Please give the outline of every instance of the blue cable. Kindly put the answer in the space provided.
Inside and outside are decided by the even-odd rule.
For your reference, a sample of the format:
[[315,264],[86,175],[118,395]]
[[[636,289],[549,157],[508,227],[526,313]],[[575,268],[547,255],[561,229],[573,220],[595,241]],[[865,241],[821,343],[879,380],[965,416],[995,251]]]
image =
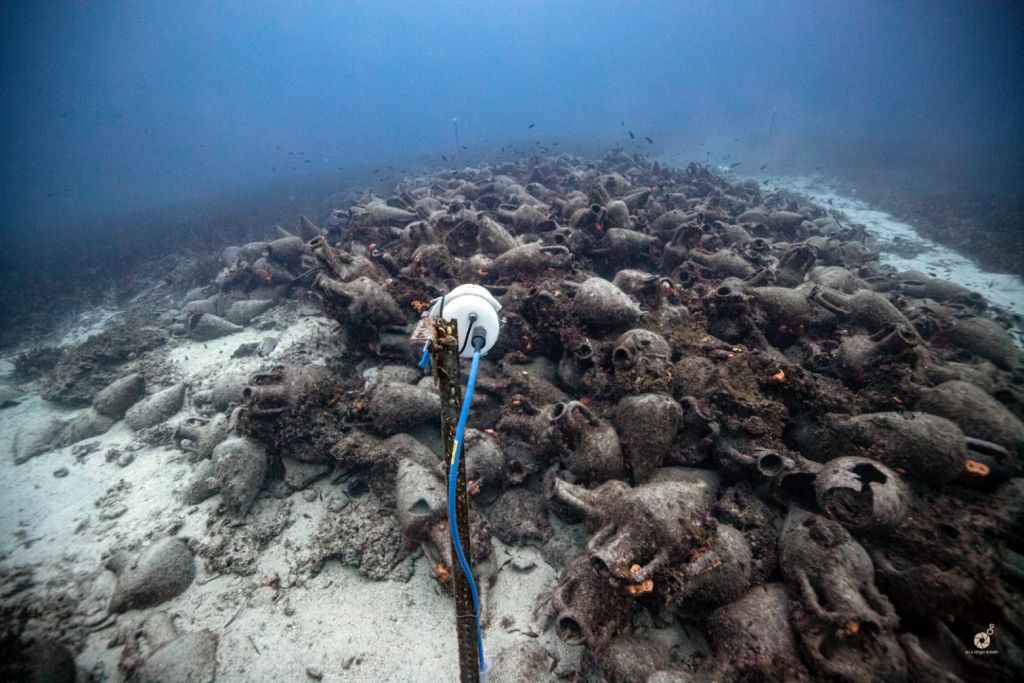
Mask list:
[[455,450],[449,470],[448,489],[448,518],[451,535],[457,557],[470,589],[476,625],[479,665],[481,673],[486,671],[484,655],[478,592],[475,580],[468,562],[465,556],[457,527],[455,507],[457,481],[464,434],[469,414],[481,357],[480,349],[474,344],[475,349],[468,378],[466,391],[459,420],[455,434]]
[[424,345],[423,350],[422,356],[418,364],[421,369],[426,370],[429,364],[429,356],[430,340],[427,340]]

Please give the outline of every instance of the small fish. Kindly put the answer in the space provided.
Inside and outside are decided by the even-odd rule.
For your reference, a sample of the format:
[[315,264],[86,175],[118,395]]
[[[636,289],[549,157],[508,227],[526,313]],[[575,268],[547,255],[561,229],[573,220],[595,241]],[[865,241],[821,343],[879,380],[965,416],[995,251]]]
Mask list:
[[634,133],[632,131],[628,131],[629,137],[630,135],[631,140],[635,139]]
[[460,147],[464,150],[468,150],[468,147],[464,145],[463,145]]
[[735,168],[743,164],[741,163],[743,162],[735,162],[731,164],[730,164],[729,168]]
[[531,123],[530,125],[529,123],[528,129],[532,129],[536,125],[535,123]]
[[620,119],[620,124],[623,128],[625,126],[624,121],[621,121]]
[[376,169],[372,172],[375,174],[379,173],[380,171],[380,169]]
[[645,136],[645,138],[649,144],[654,144],[654,142],[649,136]]
[[767,166],[767,164],[760,166],[760,169],[758,170],[764,170]]
[[445,155],[440,155],[442,156],[442,160],[446,162],[448,161]]

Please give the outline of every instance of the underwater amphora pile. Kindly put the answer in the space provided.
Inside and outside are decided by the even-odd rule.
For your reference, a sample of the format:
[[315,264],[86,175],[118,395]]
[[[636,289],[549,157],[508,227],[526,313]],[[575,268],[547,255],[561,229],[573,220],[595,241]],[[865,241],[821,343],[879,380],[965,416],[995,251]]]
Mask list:
[[[205,480],[228,493],[226,511],[242,516],[259,489],[300,465],[330,468],[362,479],[409,544],[423,548],[444,584],[450,576],[441,460],[435,455],[440,403],[431,378],[416,374],[409,333],[430,301],[462,282],[480,283],[500,299],[505,328],[481,371],[466,454],[473,505],[472,547],[484,592],[494,575],[490,539],[538,547],[562,575],[541,605],[560,639],[587,646],[582,673],[611,681],[770,680],[1019,680],[1024,664],[1019,589],[1024,578],[1020,462],[1024,441],[1021,356],[1007,329],[1012,322],[978,295],[955,284],[881,266],[864,229],[799,197],[715,175],[698,163],[677,170],[617,151],[597,162],[562,156],[480,166],[408,180],[389,198],[368,197],[329,216],[322,231],[304,218],[303,233],[229,249],[213,295],[190,303],[180,331],[202,339],[240,324],[281,296],[311,293],[338,326],[346,351],[327,366],[277,366],[241,385],[206,395],[222,414],[188,433]],[[711,654],[693,668],[646,634],[651,626],[676,621],[707,637]],[[999,656],[970,655],[972,635],[996,623]],[[242,406],[228,420],[232,399]]]

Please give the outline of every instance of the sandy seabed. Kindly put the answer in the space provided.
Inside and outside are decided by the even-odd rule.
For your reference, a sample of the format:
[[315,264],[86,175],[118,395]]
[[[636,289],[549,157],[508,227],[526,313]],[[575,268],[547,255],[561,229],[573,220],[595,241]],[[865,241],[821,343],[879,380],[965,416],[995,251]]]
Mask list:
[[[453,602],[439,587],[425,558],[416,559],[410,581],[372,581],[351,568],[330,561],[315,578],[300,577],[295,566],[327,510],[321,499],[328,494],[343,495],[344,486],[322,480],[284,500],[258,499],[245,521],[250,525],[286,517],[284,530],[261,551],[253,575],[209,574],[197,560],[197,576],[187,591],[154,608],[106,617],[116,576],[102,567],[105,555],[118,548],[139,548],[175,529],[179,538],[203,540],[217,497],[194,506],[182,503],[180,491],[194,469],[177,449],[143,445],[122,421],[100,437],[45,453],[16,466],[8,454],[0,464],[0,561],[12,579],[3,591],[15,591],[15,579],[30,574],[32,598],[43,606],[63,595],[78,603],[74,610],[88,633],[76,661],[79,671],[98,679],[119,680],[118,664],[125,635],[155,611],[170,615],[181,634],[207,629],[218,636],[216,679],[222,681],[338,680],[355,681],[430,681],[458,679]],[[278,307],[260,329],[249,327],[243,332],[207,342],[175,339],[162,350],[170,371],[167,379],[199,387],[227,369],[248,372],[290,358],[295,350],[330,344],[331,323],[312,306],[288,302]],[[529,634],[560,659],[555,671],[578,664],[582,648],[566,645],[533,618],[537,598],[554,587],[557,575],[534,548],[511,548],[494,539],[496,562],[505,566],[490,593],[493,627],[486,632],[488,658]],[[54,418],[72,418],[78,411],[59,410],[26,385],[21,404],[0,412],[0,453],[9,453],[15,434]],[[118,311],[108,309],[83,315],[60,336],[59,345],[74,345],[118,319]],[[268,357],[231,358],[238,346],[277,337],[277,348]],[[11,381],[13,363],[3,360],[3,383]],[[121,453],[108,462],[106,454]]]
[[[64,626],[81,634],[81,650],[75,654],[80,680],[120,679],[119,660],[130,634],[159,612],[170,616],[179,634],[208,630],[217,636],[216,677],[219,681],[343,680],[350,681],[434,681],[457,679],[453,604],[438,585],[424,556],[413,560],[409,581],[374,581],[335,561],[311,577],[299,569],[305,548],[326,513],[325,496],[345,496],[344,486],[325,478],[284,498],[260,497],[247,517],[247,524],[280,523],[284,527],[258,554],[255,571],[248,576],[209,573],[198,560],[196,578],[185,592],[153,608],[111,616],[106,613],[116,577],[102,565],[113,549],[140,549],[169,532],[200,543],[207,536],[217,497],[195,505],[183,503],[180,492],[194,469],[180,450],[147,444],[121,421],[101,436],[41,454],[18,466],[7,456],[0,458],[0,564],[6,579],[2,597],[12,602],[25,595],[60,620],[62,605],[72,604],[73,620]],[[311,303],[290,301],[279,305],[242,332],[203,343],[175,337],[156,354],[167,367],[165,380],[200,388],[227,369],[248,373],[332,346],[332,324]],[[981,292],[994,304],[1024,315],[1024,282],[1015,276],[983,273],[968,259],[918,236],[910,227],[856,200],[836,195],[824,183],[804,178],[773,178],[773,185],[803,194],[843,212],[851,222],[865,223],[883,262],[900,270],[917,269]],[[562,643],[534,609],[556,583],[557,573],[534,548],[506,546],[494,538],[495,564],[501,568],[492,589],[485,643],[489,659],[518,642],[532,639],[550,654],[552,674],[568,674],[578,667],[583,648]],[[0,411],[0,455],[12,450],[15,435],[54,419],[74,418],[78,411],[60,409],[40,398],[36,384],[14,384],[12,355],[0,360],[0,381],[7,392],[19,393],[17,405]],[[65,347],[73,345],[119,320],[123,311],[105,307],[77,317],[54,339],[38,341]],[[678,626],[655,633],[669,647],[702,649]],[[241,344],[260,344],[273,336],[278,344],[268,356],[232,357]]]

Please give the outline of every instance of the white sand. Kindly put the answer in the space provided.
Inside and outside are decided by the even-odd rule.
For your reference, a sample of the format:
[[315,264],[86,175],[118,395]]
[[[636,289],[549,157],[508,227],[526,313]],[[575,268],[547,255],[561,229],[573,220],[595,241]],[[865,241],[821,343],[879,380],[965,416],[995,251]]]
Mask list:
[[[438,587],[424,558],[418,559],[410,582],[373,582],[332,560],[316,578],[306,578],[295,569],[327,510],[322,500],[306,501],[301,492],[292,495],[288,526],[260,555],[255,576],[208,576],[197,557],[197,579],[185,593],[155,609],[173,614],[181,631],[208,629],[219,635],[218,681],[305,681],[307,666],[321,671],[325,681],[433,681],[457,679],[453,601]],[[177,449],[140,447],[133,433],[121,422],[104,435],[84,442],[98,447],[82,459],[75,458],[72,447],[56,449],[15,467],[8,453],[14,435],[31,423],[74,415],[39,399],[37,387],[24,387],[28,399],[0,415],[0,565],[31,565],[37,585],[70,592],[79,600],[78,613],[103,615],[115,580],[101,565],[102,555],[114,547],[146,543],[180,524],[178,535],[201,541],[209,533],[206,526],[217,497],[196,506],[182,506],[175,490],[190,479],[193,467]],[[248,373],[285,361],[312,362],[333,351],[331,324],[310,307],[291,304],[274,315],[279,327],[257,324],[240,333],[205,343],[175,340],[164,351],[173,381],[187,381],[194,390],[203,388],[216,375],[231,370]],[[806,194],[845,213],[850,221],[865,223],[881,251],[884,264],[930,272],[979,291],[999,306],[1024,314],[1024,282],[1014,276],[983,273],[968,259],[918,236],[911,227],[807,178],[773,179],[775,186]],[[559,660],[557,674],[577,668],[582,648],[566,646],[532,614],[538,598],[555,585],[556,573],[534,549],[508,548],[494,540],[495,565],[502,566],[490,595],[490,624],[484,639],[489,660],[530,632],[539,634],[535,641]],[[91,634],[77,658],[80,671],[102,671],[104,678],[118,680],[117,662],[122,648],[107,646],[119,629],[128,632],[151,610],[122,614],[115,624]],[[116,319],[119,311],[108,306],[78,316],[49,340],[64,345],[78,343]],[[261,342],[273,336],[279,342],[269,357],[230,358],[242,343]],[[271,516],[286,502],[263,498],[254,507],[249,521]],[[122,468],[104,457],[109,449],[134,450],[134,461]],[[0,384],[10,387],[11,358],[0,359]],[[680,630],[668,628],[657,636],[679,646]],[[891,250],[913,245],[919,255],[905,259]],[[336,488],[323,479],[312,486],[326,495]],[[535,566],[522,572],[505,562],[514,553],[520,566]],[[100,515],[124,509],[115,519],[102,520]],[[63,466],[69,475],[59,479],[52,474]],[[267,584],[276,575],[280,588]]]
[[[782,177],[772,176],[768,185],[805,195],[821,205],[843,212],[849,221],[866,225],[870,238],[875,240],[882,264],[891,266],[900,271],[918,270],[938,278],[948,280],[983,294],[990,302],[1024,317],[1024,280],[1017,275],[986,272],[968,258],[917,233],[911,225],[901,222],[884,212],[873,209],[861,200],[840,195],[822,179],[803,177]],[[913,252],[914,256],[900,255]]]
[[[218,681],[307,680],[307,666],[321,671],[325,681],[433,681],[458,679],[453,602],[439,587],[422,557],[409,583],[369,580],[331,560],[317,577],[307,578],[294,570],[327,510],[323,500],[306,501],[300,491],[286,500],[292,505],[287,528],[261,553],[254,576],[208,575],[198,557],[196,579],[185,593],[153,609],[119,615],[115,624],[91,634],[76,658],[80,671],[102,672],[104,679],[120,680],[117,664],[122,648],[108,645],[119,629],[129,633],[150,612],[161,610],[173,615],[181,632],[209,629],[219,635]],[[31,422],[74,415],[76,411],[62,411],[35,395],[0,413],[0,565],[31,565],[36,585],[49,584],[76,595],[79,614],[103,616],[114,584],[114,575],[102,568],[102,555],[110,549],[136,543],[143,545],[180,523],[179,536],[202,541],[216,497],[196,506],[183,506],[175,491],[191,478],[192,467],[177,449],[138,447],[134,434],[122,421],[104,435],[80,443],[98,447],[79,461],[69,447],[53,450],[16,467],[8,454],[14,434]],[[204,343],[176,339],[165,350],[173,381],[187,381],[196,389],[224,370],[251,372],[330,345],[331,324],[307,307],[278,318],[289,322],[286,330],[247,328],[244,332]],[[529,638],[518,631],[537,632],[537,641],[559,660],[558,673],[577,667],[582,648],[567,646],[532,616],[537,597],[553,588],[557,575],[535,549],[508,548],[493,541],[498,567],[514,553],[520,565],[536,565],[523,573],[506,564],[490,593],[490,626],[484,636],[488,660],[515,641]],[[106,310],[81,317],[57,338],[73,344],[100,330],[117,312]],[[269,357],[230,358],[239,344],[259,341],[278,336],[278,345]],[[287,502],[261,497],[247,521],[271,515]],[[122,468],[104,458],[110,448],[135,449],[133,462]],[[96,503],[123,480],[124,484],[102,509]],[[312,485],[326,494],[335,489],[326,479]],[[122,509],[123,513],[111,520],[99,519],[102,512]],[[9,379],[11,365],[5,360],[2,377]],[[69,473],[60,479],[52,473],[63,467]],[[276,574],[281,588],[267,585]],[[190,413],[187,406],[175,419]]]

